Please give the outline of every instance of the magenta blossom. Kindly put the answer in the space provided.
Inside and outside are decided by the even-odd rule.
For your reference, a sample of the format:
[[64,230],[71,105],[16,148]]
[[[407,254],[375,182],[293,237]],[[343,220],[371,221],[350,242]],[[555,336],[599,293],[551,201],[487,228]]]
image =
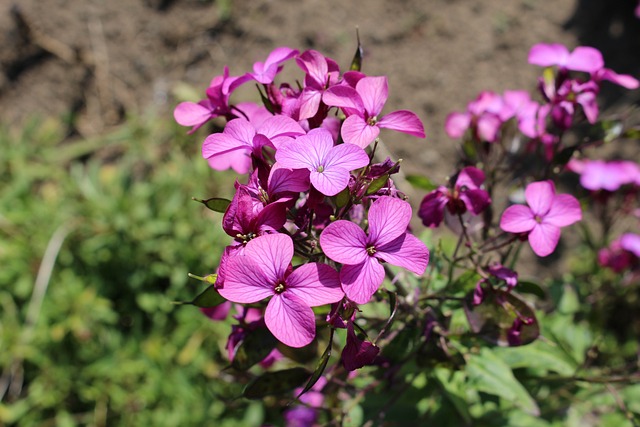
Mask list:
[[245,76],[229,77],[229,69],[225,65],[223,75],[214,77],[211,82],[207,92],[207,98],[196,103],[192,102],[183,102],[177,105],[174,111],[174,117],[177,123],[183,126],[193,126],[189,133],[194,132],[208,121],[219,116],[228,116],[232,114],[231,108],[229,105],[229,98],[233,91],[248,80]]
[[305,86],[300,95],[299,102],[299,120],[309,119],[315,116],[319,109],[321,104],[322,96],[326,88],[336,84],[339,77],[339,68],[336,62],[329,58],[314,50],[308,50],[296,58],[297,65],[306,73],[305,78]]
[[241,303],[254,303],[271,296],[265,311],[265,322],[267,327],[279,341],[291,347],[302,347],[310,343],[315,338],[315,316],[311,307],[337,302],[343,298],[344,294],[340,288],[340,282],[337,271],[325,264],[313,263],[305,264],[291,271],[290,266],[294,251],[293,242],[289,236],[282,234],[271,234],[256,238],[248,242],[243,254],[231,257],[227,260],[224,286],[219,291],[222,296],[231,301]]
[[216,133],[208,136],[203,143],[202,152],[203,158],[208,159],[211,167],[217,170],[225,170],[229,168],[240,174],[247,173],[251,168],[252,163],[251,158],[252,154],[260,158],[262,154],[262,147],[277,147],[286,140],[305,133],[297,122],[287,116],[272,116],[261,123],[257,130],[251,122],[243,118],[238,118],[228,122],[222,133]]
[[598,261],[600,265],[611,268],[615,272],[619,273],[637,264],[640,259],[640,234],[626,233],[610,243],[609,247],[600,249],[598,253]]
[[282,69],[282,64],[286,61],[294,57],[298,54],[298,51],[287,47],[278,47],[269,54],[265,62],[255,62],[253,66],[253,73],[248,73],[253,79],[262,84],[270,84],[274,82],[275,77]]
[[282,145],[276,153],[276,160],[281,166],[292,169],[307,169],[310,173],[310,180],[314,187],[324,195],[334,196],[348,186],[350,175],[350,171],[364,167],[369,163],[369,157],[362,148],[348,144],[343,144],[335,146],[330,132],[322,128],[311,129],[308,134],[289,141]]
[[346,85],[336,85],[326,90],[322,98],[323,102],[327,105],[342,108],[347,117],[343,124],[341,131],[342,138],[345,142],[365,148],[377,138],[381,128],[387,128],[422,138],[425,137],[423,124],[415,113],[405,110],[394,111],[382,117],[378,117],[381,112],[388,97],[388,82],[385,76],[378,77],[364,77],[357,81],[355,89]]
[[499,226],[505,231],[513,233],[528,233],[528,240],[534,252],[539,256],[547,256],[555,250],[560,237],[560,228],[574,223],[582,219],[581,209],[578,200],[569,194],[556,194],[554,185],[552,181],[542,181],[529,184],[525,191],[525,198],[529,206],[515,205],[508,207],[503,214]]
[[571,52],[564,46],[560,44],[547,44],[541,43],[533,46],[529,52],[528,63],[545,67],[553,66],[557,66],[561,69],[586,72],[591,73],[604,67],[604,61],[601,53],[596,48],[581,46],[577,47]]
[[359,339],[355,332],[352,320],[348,320],[346,325],[347,331],[347,336],[346,343],[341,356],[344,368],[348,371],[353,371],[362,367],[373,364],[380,351],[380,348],[370,341]]
[[382,196],[372,203],[368,214],[369,230],[368,235],[358,226],[351,221],[339,220],[329,225],[320,236],[320,244],[325,254],[335,262],[343,264],[340,274],[343,289],[347,297],[358,304],[366,304],[384,280],[385,273],[380,261],[405,268],[420,276],[425,272],[429,259],[429,251],[421,241],[406,231],[412,215],[410,204],[405,201],[387,196]]
[[592,191],[604,190],[612,192],[617,190],[624,185],[630,184],[640,185],[640,166],[636,163],[631,161],[617,160],[612,161],[592,160],[582,160],[572,159],[567,165],[568,169],[580,175],[580,184],[585,188]]
[[468,211],[475,215],[477,215],[485,209],[491,202],[490,198],[486,190],[480,188],[485,179],[485,176],[483,171],[474,167],[465,167],[459,174],[452,191],[442,186],[426,195],[421,203],[418,214],[425,226],[430,227],[438,227],[443,220],[446,208],[453,215],[463,214]]
[[504,121],[501,117],[504,110],[504,106],[502,98],[496,93],[489,91],[482,91],[475,100],[471,101],[467,106],[467,111],[463,113],[459,112],[453,112],[447,116],[445,124],[445,132],[452,138],[459,138],[463,136],[468,129],[471,129],[474,138],[482,141],[493,142],[497,142],[499,135],[499,131]]

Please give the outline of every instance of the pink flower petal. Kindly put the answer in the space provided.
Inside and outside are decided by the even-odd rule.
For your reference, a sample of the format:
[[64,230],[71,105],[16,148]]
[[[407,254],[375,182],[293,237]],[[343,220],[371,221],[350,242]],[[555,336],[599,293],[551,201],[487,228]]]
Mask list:
[[412,212],[410,204],[400,199],[394,198],[388,196],[384,196],[377,199],[370,207],[368,216],[369,228],[369,242],[377,247],[384,245],[394,240],[406,232],[412,215]]
[[549,212],[543,217],[543,223],[553,225],[557,227],[562,227],[570,225],[581,220],[582,218],[582,214],[580,205],[577,199],[571,195],[567,194],[559,194],[554,197]]
[[277,339],[286,345],[297,348],[302,347],[312,342],[315,336],[315,317],[312,309],[297,297],[285,291],[281,294],[276,294],[269,302],[265,311],[265,323],[267,327]]
[[534,215],[542,216],[546,215],[550,208],[555,194],[555,187],[552,181],[548,180],[546,181],[542,181],[530,183],[525,190],[525,198]]
[[222,288],[218,289],[219,293],[225,298],[230,301],[240,303],[252,303],[260,301],[274,294],[274,283],[271,277],[263,272],[263,266],[259,264],[253,259],[245,254],[228,257],[225,263],[224,270],[224,284]]
[[469,127],[471,123],[471,116],[467,113],[463,113],[455,112],[448,115],[445,122],[445,130],[448,136],[452,138],[459,138],[463,136]]
[[555,249],[558,243],[560,236],[560,228],[550,224],[543,223],[539,224],[536,224],[531,231],[528,237],[529,242],[534,252],[539,256],[543,257],[552,253]]
[[315,116],[318,111],[319,106],[322,99],[322,91],[316,89],[310,88],[305,88],[302,93],[299,99],[299,114],[298,116],[299,120],[304,120]]
[[564,66],[569,56],[569,52],[567,48],[560,44],[536,44],[531,49],[528,56],[528,62],[531,64],[546,67],[556,65]]
[[293,169],[302,169],[315,170],[320,166],[327,154],[334,145],[329,132],[323,129],[315,129],[308,134],[301,136],[294,140],[291,140],[281,146],[276,153],[276,159],[282,166]]
[[354,265],[344,265],[340,272],[340,278],[344,292],[349,299],[359,304],[366,304],[377,290],[384,280],[385,275],[384,268],[375,257],[366,257],[364,262]]
[[470,166],[463,168],[459,174],[455,184],[457,188],[465,187],[469,189],[477,189],[484,183],[485,179],[485,175],[483,171],[477,168]]
[[431,228],[439,226],[443,219],[445,206],[448,202],[448,199],[442,190],[434,190],[426,195],[422,201],[419,208],[418,215],[421,218],[424,225]]
[[195,126],[199,127],[201,126],[212,117],[212,113],[211,109],[197,103],[189,102],[183,102],[178,104],[174,110],[174,118],[179,125],[186,126]]
[[613,83],[632,90],[639,87],[640,83],[637,79],[629,75],[619,74],[612,70],[606,68],[602,68],[595,73],[598,79],[607,80]]
[[604,67],[604,61],[601,52],[594,48],[590,47],[579,46],[574,49],[569,56],[565,65],[567,69],[577,71],[589,72],[594,72]]
[[488,207],[491,202],[490,198],[487,191],[480,189],[469,189],[469,190],[461,192],[460,199],[464,202],[467,209],[475,215],[477,215],[481,212]]
[[278,116],[273,116],[265,120],[257,130],[257,133],[261,134],[269,138],[275,147],[278,148],[285,142],[289,141],[292,138],[306,134],[304,130],[298,123],[298,122],[289,117],[282,115],[276,115]]
[[348,371],[352,371],[373,363],[381,349],[370,342],[360,340],[355,333],[352,322],[347,322],[347,337],[346,344],[341,355],[344,368]]
[[351,113],[345,113],[349,115],[358,112],[359,115],[364,116],[365,108],[361,98],[357,91],[352,87],[341,85],[328,88],[324,93],[322,97],[322,100],[326,105],[345,109]]
[[407,110],[400,110],[389,113],[380,119],[377,124],[381,128],[391,129],[422,138],[425,138],[424,126],[422,122],[416,114]]
[[285,293],[289,293],[294,295],[304,302],[308,306],[313,307],[332,303],[340,301],[345,294],[342,290],[338,272],[327,264],[315,263],[307,263],[294,270],[287,278],[287,289]]
[[268,192],[270,196],[273,195],[285,192],[294,192],[296,193],[305,191],[309,189],[309,173],[307,169],[291,169],[282,167],[280,163],[276,162],[272,167],[268,181]]
[[356,90],[360,96],[366,112],[367,112],[370,118],[380,114],[388,97],[388,85],[386,76],[380,76],[378,77],[365,77],[358,81],[356,85]]
[[203,143],[202,150],[202,154],[205,159],[209,159],[216,156],[220,156],[237,150],[242,150],[246,152],[252,151],[253,147],[249,144],[239,140],[225,133],[216,133],[208,136]]
[[374,256],[396,266],[402,267],[416,274],[420,275],[424,274],[429,261],[429,252],[425,244],[412,234],[406,233],[405,234],[388,243],[383,246],[376,246],[376,252]]
[[637,257],[640,258],[640,235],[632,233],[624,233],[620,238],[620,246],[624,249],[632,253]]
[[333,166],[335,167],[325,169],[321,172],[313,169],[310,173],[310,180],[314,187],[323,194],[327,196],[334,196],[346,188],[349,182],[349,178],[350,174],[348,170]]
[[304,52],[296,58],[296,63],[317,86],[323,86],[327,83],[325,80],[329,71],[326,58],[320,52],[313,50],[309,50]]
[[214,169],[222,171],[231,168],[237,173],[242,174],[249,172],[252,163],[249,150],[234,150],[221,155],[210,157],[208,160],[209,166]]
[[324,162],[324,168],[331,168],[336,166],[351,171],[367,166],[369,162],[369,157],[363,149],[353,144],[342,144],[332,148],[325,157]]
[[352,222],[344,220],[338,220],[328,225],[320,235],[320,244],[323,251],[327,257],[336,262],[346,264],[358,264],[364,262],[368,257],[366,249],[367,241],[367,237],[365,233],[359,226]]
[[502,215],[500,222],[500,228],[505,231],[512,233],[520,233],[527,232],[533,229],[537,223],[533,213],[529,207],[522,205],[514,205],[507,208]]
[[363,118],[357,115],[350,115],[343,123],[341,131],[341,136],[346,143],[353,144],[358,146],[364,148],[371,144],[378,136],[380,131],[378,127],[369,125]]
[[292,58],[297,55],[299,51],[295,49],[288,48],[283,46],[284,47],[279,47],[275,49],[270,53],[265,62],[265,67],[270,67],[276,64],[280,64]]
[[269,278],[270,284],[275,284],[284,278],[284,274],[292,260],[294,251],[292,238],[284,234],[268,234],[253,239],[248,242],[245,248],[245,256],[252,259],[262,270],[264,275]]
[[478,136],[481,140],[489,142],[496,142],[498,138],[499,132],[502,125],[502,121],[497,114],[489,113],[484,113],[478,118],[477,125],[477,130]]

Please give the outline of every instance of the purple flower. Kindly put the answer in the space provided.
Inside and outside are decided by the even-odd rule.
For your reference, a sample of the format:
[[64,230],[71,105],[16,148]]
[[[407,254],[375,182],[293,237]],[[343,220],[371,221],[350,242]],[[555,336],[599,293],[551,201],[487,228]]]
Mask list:
[[326,90],[322,98],[323,102],[329,106],[342,108],[347,117],[342,126],[341,134],[344,141],[365,148],[377,138],[381,128],[387,128],[423,138],[425,137],[423,124],[415,113],[405,110],[394,111],[382,117],[378,117],[381,112],[388,97],[388,85],[386,76],[378,77],[363,77],[356,84],[355,89],[346,85],[336,85]]
[[276,160],[282,166],[292,169],[307,169],[310,173],[310,180],[314,187],[324,195],[333,196],[346,188],[349,182],[350,171],[364,167],[369,163],[369,157],[363,149],[354,145],[344,144],[335,146],[330,132],[321,128],[311,130],[308,134],[289,141],[281,146],[276,153]]
[[344,368],[348,371],[352,371],[372,364],[380,352],[380,348],[371,342],[359,339],[354,331],[353,321],[349,320],[346,325],[347,329],[347,336],[346,343],[341,356]]
[[582,160],[572,159],[567,165],[570,170],[580,175],[580,184],[585,188],[592,191],[604,190],[612,192],[617,190],[624,185],[629,184],[640,185],[640,168],[637,163],[630,161],[610,161],[608,162],[600,160]]
[[245,244],[252,239],[265,234],[274,233],[278,230],[283,227],[286,221],[286,205],[279,203],[273,203],[263,207],[262,203],[254,197],[250,190],[244,185],[239,184],[237,188],[234,196],[223,217],[222,226],[226,233],[235,239],[237,244]]
[[425,226],[430,227],[438,227],[443,220],[446,207],[451,214],[463,214],[468,211],[476,215],[483,211],[491,202],[488,192],[480,188],[485,179],[485,175],[481,170],[474,167],[465,167],[459,174],[454,187],[453,191],[449,191],[446,187],[442,186],[426,195],[421,203],[418,214]]
[[474,138],[482,141],[492,142],[496,142],[498,138],[500,128],[504,121],[500,116],[505,112],[502,98],[497,93],[486,91],[480,93],[476,99],[470,102],[467,106],[467,111],[463,113],[457,112],[453,112],[447,116],[445,124],[445,132],[452,138],[459,138],[463,136],[468,129],[472,130]]
[[343,298],[344,294],[340,288],[338,273],[327,264],[311,263],[305,264],[291,271],[290,265],[294,252],[293,241],[289,236],[282,234],[269,234],[248,241],[243,254],[231,257],[227,260],[224,286],[219,291],[222,296],[231,301],[241,303],[254,303],[270,297],[265,313],[265,322],[267,327],[278,340],[291,347],[302,347],[310,343],[315,338],[315,316],[311,307],[337,302]]
[[618,273],[622,272],[635,264],[637,265],[640,258],[640,235],[632,233],[626,233],[610,243],[609,247],[600,249],[598,253],[598,261],[600,265],[607,267]]
[[181,102],[174,110],[174,117],[177,123],[183,126],[193,126],[189,133],[194,132],[208,121],[213,118],[220,116],[226,116],[231,114],[231,109],[229,105],[229,99],[232,92],[239,86],[248,81],[245,76],[229,77],[229,70],[226,66],[222,75],[213,78],[207,91],[207,98],[196,103],[192,102]]
[[282,68],[282,63],[292,58],[298,54],[298,50],[291,49],[287,47],[278,47],[269,54],[265,62],[255,62],[253,66],[253,73],[248,73],[253,79],[262,84],[270,84],[274,81],[276,74],[280,72]]
[[300,95],[299,102],[299,120],[309,119],[315,116],[319,109],[323,94],[326,88],[336,84],[339,76],[339,68],[336,62],[329,58],[314,50],[308,50],[295,59],[300,68],[306,73],[305,80],[305,86]]
[[329,225],[320,236],[320,244],[326,256],[338,263],[343,264],[340,274],[341,283],[347,297],[358,304],[366,304],[384,280],[385,274],[381,261],[405,268],[419,275],[425,272],[429,259],[429,251],[421,241],[406,231],[412,215],[410,204],[405,201],[387,196],[382,196],[372,203],[368,215],[369,231],[368,235],[358,226],[350,221],[339,220]]
[[203,143],[202,152],[203,158],[208,159],[211,167],[217,170],[225,170],[229,168],[240,174],[246,173],[252,168],[251,153],[257,157],[262,157],[262,147],[278,148],[279,144],[297,135],[304,135],[304,131],[297,122],[287,116],[273,116],[268,119],[264,120],[257,130],[252,123],[243,118],[238,118],[228,122],[222,133],[216,133],[208,136]]
[[591,73],[604,67],[604,61],[602,55],[597,49],[590,47],[585,47],[581,46],[577,47],[571,52],[564,46],[560,44],[545,44],[541,43],[533,46],[529,52],[528,63],[545,67],[557,66],[561,69],[587,72]]
[[528,233],[528,240],[534,252],[540,256],[547,256],[555,250],[560,237],[560,228],[574,223],[582,219],[581,209],[578,200],[567,194],[556,194],[554,185],[552,181],[542,181],[529,184],[525,191],[525,198],[529,206],[515,205],[508,207],[503,214],[499,226],[505,231],[513,233]]

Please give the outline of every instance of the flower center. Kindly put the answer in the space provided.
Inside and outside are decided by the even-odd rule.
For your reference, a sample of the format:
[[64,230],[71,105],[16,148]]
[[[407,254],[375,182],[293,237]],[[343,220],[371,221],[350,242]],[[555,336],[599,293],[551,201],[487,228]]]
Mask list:
[[324,171],[324,167],[323,165],[319,165],[316,170],[317,170],[318,173],[322,173]]
[[377,123],[377,116],[372,116],[374,117],[369,117],[366,122],[367,122],[367,124],[371,126],[375,126]]
[[542,223],[542,217],[538,215],[536,215],[535,214],[534,219],[538,224]]
[[367,251],[369,255],[374,255],[376,252],[375,246],[371,245],[367,247],[366,250]]
[[280,282],[275,285],[274,290],[276,294],[280,294],[284,292],[285,290],[285,284],[282,282]]
[[246,234],[237,234],[236,237],[238,240],[242,241],[243,244],[245,244],[252,239],[256,237],[256,235],[252,232],[250,232]]

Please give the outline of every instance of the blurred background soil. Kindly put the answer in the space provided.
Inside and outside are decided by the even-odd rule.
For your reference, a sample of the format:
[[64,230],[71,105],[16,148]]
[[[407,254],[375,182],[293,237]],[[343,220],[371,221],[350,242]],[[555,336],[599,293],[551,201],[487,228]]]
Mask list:
[[[177,101],[174,96],[177,84],[189,84],[203,96],[209,81],[228,64],[232,75],[241,75],[281,44],[302,50],[317,49],[347,68],[355,49],[358,28],[365,53],[363,71],[372,75],[388,75],[391,95],[384,110],[407,109],[415,111],[426,123],[427,141],[392,133],[385,140],[394,154],[405,159],[405,172],[427,172],[436,182],[448,175],[455,144],[443,132],[444,119],[449,112],[461,109],[482,90],[533,89],[540,69],[527,64],[527,52],[534,43],[589,44],[603,50],[607,65],[617,71],[637,75],[640,70],[640,21],[633,14],[635,0],[493,0],[487,1],[453,0],[344,1],[328,0],[280,1],[184,0],[0,0],[0,109],[4,122],[19,123],[29,116],[52,116],[68,121],[70,136],[98,134],[123,121],[127,115],[153,110],[172,120],[171,112]],[[609,93],[609,106],[625,92]],[[288,65],[289,71],[298,72],[294,64]]]

